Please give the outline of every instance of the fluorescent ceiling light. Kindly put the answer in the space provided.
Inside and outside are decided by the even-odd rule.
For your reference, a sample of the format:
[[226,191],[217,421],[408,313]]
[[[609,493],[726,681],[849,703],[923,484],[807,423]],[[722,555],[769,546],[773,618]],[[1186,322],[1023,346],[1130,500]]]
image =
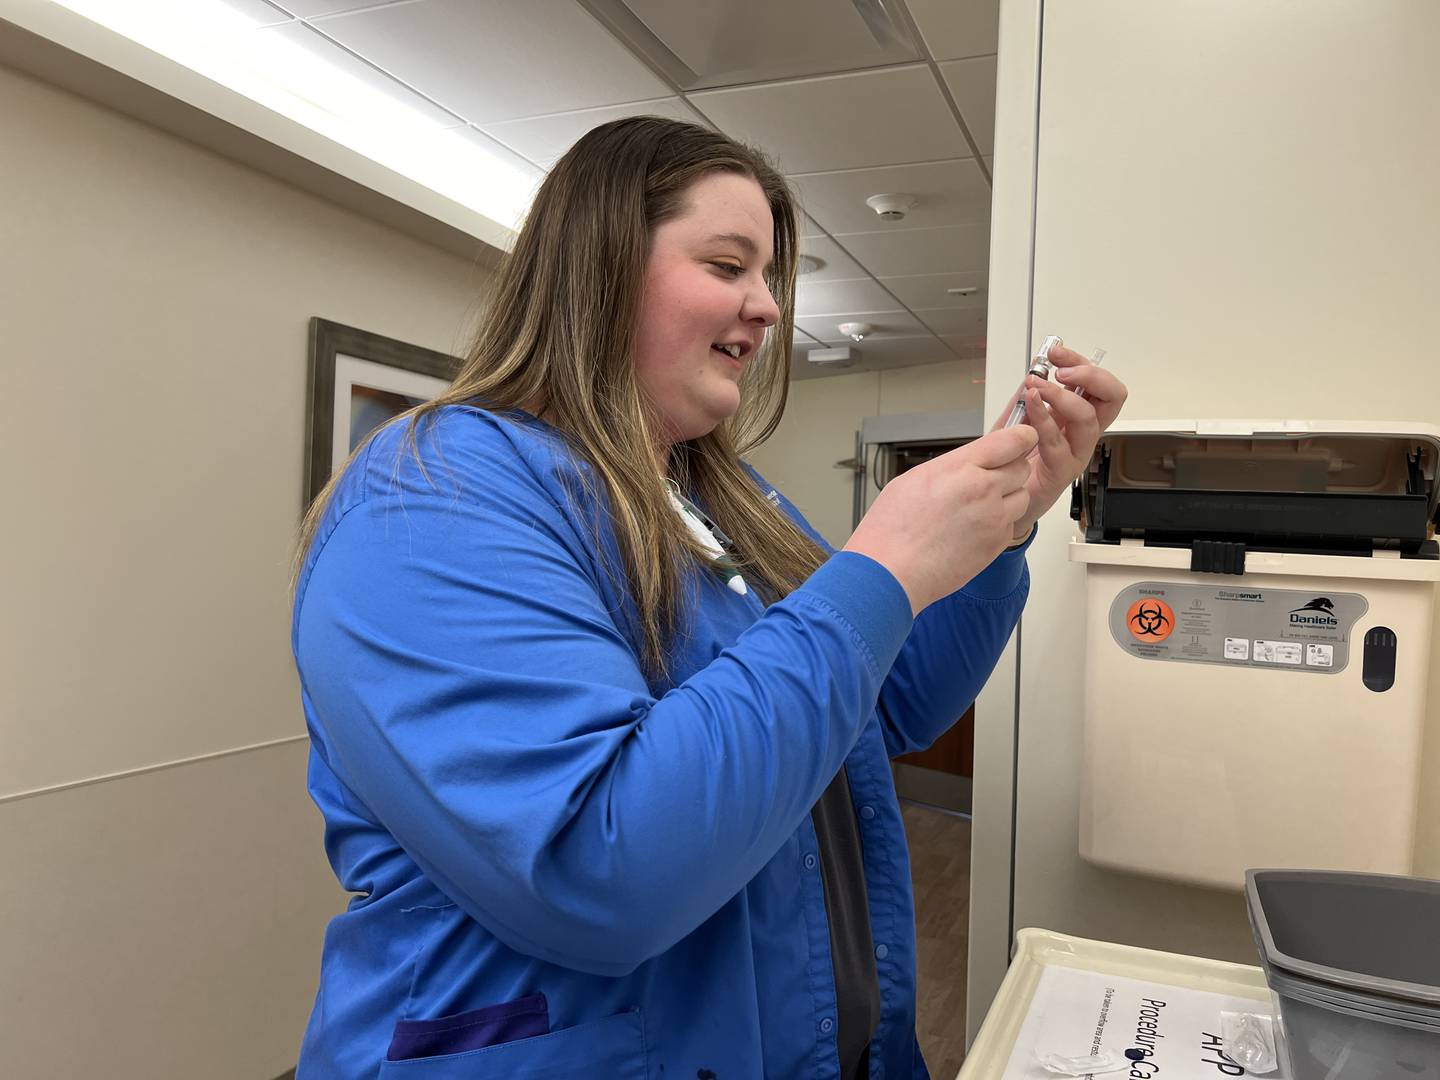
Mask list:
[[479,132],[467,131],[458,117],[455,128],[438,127],[432,117],[397,100],[279,34],[256,29],[263,24],[218,0],[51,0],[56,3],[302,125],[514,231],[528,207],[543,171],[497,145],[490,151]]

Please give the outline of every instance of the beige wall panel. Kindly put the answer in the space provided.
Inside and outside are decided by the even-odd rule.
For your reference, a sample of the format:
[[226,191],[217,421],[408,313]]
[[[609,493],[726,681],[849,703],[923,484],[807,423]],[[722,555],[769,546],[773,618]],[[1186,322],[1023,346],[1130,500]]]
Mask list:
[[0,796],[296,734],[303,731],[288,646],[287,566],[300,508],[304,451],[307,319],[318,315],[445,351],[459,347],[483,275],[470,264],[78,97],[0,67],[0,316],[7,405],[0,440],[7,462],[6,592],[0,659]]
[[304,792],[307,741],[291,743],[0,804],[0,926],[0,1038],[5,1048],[4,1076],[32,1080],[202,1078],[206,1080],[267,1080],[293,1066],[317,982],[324,923],[345,905],[323,856],[321,820]]
[[854,457],[855,436],[866,416],[979,408],[982,404],[984,387],[971,381],[981,376],[980,365],[967,361],[951,361],[910,367],[792,381],[785,416],[772,437],[748,456],[752,464],[802,511],[810,522],[833,546],[842,546],[853,527],[853,473],[835,467],[835,462]]
[[1439,79],[1431,51],[1440,34],[1440,8],[1427,0],[1250,4],[1240,0],[1147,4],[1140,0],[1047,5],[1035,283],[1036,330],[1066,334],[1085,345],[1104,344],[1132,385],[1131,417],[1258,416],[1435,421],[1440,415],[1440,385],[1416,371],[1415,351],[1428,335],[1440,217],[1436,212],[1436,169],[1440,168]]
[[862,417],[878,413],[881,373],[864,372],[847,375],[828,376],[791,382],[785,417],[771,438],[748,456],[750,461],[766,479],[792,501],[817,531],[832,545],[841,546],[849,537],[853,523],[853,472],[834,467],[836,462],[855,456],[855,437]]
[[881,376],[879,411],[881,415],[970,409],[983,407],[984,385],[973,380],[984,378],[983,361],[950,361],[941,363],[887,370]]
[[[1103,344],[1132,389],[1128,418],[1279,417],[1437,422],[1440,386],[1417,366],[1417,343],[1424,342],[1440,229],[1433,178],[1440,172],[1440,131],[1433,118],[1440,87],[1430,48],[1440,36],[1440,9],[1422,0],[1255,5],[1233,0],[1152,5],[1135,0],[1046,5],[1035,263],[1034,334],[1058,332],[1084,347]],[[1100,871],[1076,854],[1083,652],[1073,614],[1084,602],[1083,571],[1064,560],[1071,524],[1062,506],[1046,519],[1030,560],[1034,586],[1024,621],[1015,923],[1184,952],[1253,960],[1240,896]],[[992,267],[991,345],[1013,328],[1026,302],[1023,286]],[[1440,709],[1431,701],[1423,811],[1433,817],[1440,800]],[[1003,15],[1001,73],[1033,62],[1034,42],[1003,30],[1024,20]],[[1009,176],[1027,183],[1022,150],[1005,142],[1003,105],[996,192]],[[1023,249],[1028,240],[1018,215],[1002,215],[997,199],[995,248]],[[1421,853],[1436,870],[1437,827],[1422,825]],[[1014,365],[991,361],[991,404]],[[977,847],[988,815],[977,784]],[[994,740],[981,734],[981,772]],[[1009,807],[993,798],[988,813],[1008,815]],[[977,866],[976,890],[987,888]]]

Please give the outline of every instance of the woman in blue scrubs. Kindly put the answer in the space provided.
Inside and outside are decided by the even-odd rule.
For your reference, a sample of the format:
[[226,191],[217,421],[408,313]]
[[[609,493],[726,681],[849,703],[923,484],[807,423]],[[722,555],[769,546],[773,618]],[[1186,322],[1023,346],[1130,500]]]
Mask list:
[[308,786],[325,819],[327,854],[352,903],[329,924],[300,1078],[826,1078],[926,1076],[914,1035],[915,937],[908,857],[888,759],[930,745],[972,702],[1014,627],[1029,587],[1023,554],[1037,518],[1070,485],[1125,397],[1119,380],[1064,349],[1053,353],[1063,383],[1027,386],[1029,426],[996,431],[888,483],[843,550],[834,551],[740,455],[773,428],[784,402],[792,339],[797,213],[783,178],[756,153],[708,129],[653,117],[621,120],[589,132],[551,171],[498,278],[487,322],[450,391],[374,434],[312,507],[302,540],[292,636],[312,744]]

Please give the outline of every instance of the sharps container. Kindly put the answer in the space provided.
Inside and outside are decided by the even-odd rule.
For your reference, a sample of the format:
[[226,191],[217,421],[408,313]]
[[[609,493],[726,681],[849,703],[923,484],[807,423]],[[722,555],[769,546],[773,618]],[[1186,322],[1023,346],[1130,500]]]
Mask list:
[[1440,882],[1393,876],[1315,871],[1255,870],[1246,874],[1246,895],[1252,929],[1283,1028],[1294,1080],[1440,1080],[1440,903]]
[[1068,554],[1085,568],[1085,681],[1079,849],[1083,858],[1106,868],[1239,891],[1248,866],[1293,866],[1403,874],[1411,873],[1435,591],[1440,565],[1435,538],[1440,427],[1337,422],[1194,420],[1120,424],[1104,435],[1076,489],[1072,511],[1080,527]]

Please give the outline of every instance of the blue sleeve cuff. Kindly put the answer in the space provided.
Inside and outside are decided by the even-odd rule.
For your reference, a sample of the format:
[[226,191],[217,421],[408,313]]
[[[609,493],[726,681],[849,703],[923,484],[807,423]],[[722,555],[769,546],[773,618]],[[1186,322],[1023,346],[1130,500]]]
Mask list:
[[892,573],[873,559],[857,553],[841,551],[834,554],[812,574],[796,592],[825,603],[852,626],[868,647],[880,674],[888,672],[911,630],[913,619],[909,597]]
[[1026,571],[1025,554],[1038,532],[1038,525],[1033,528],[1024,542],[1003,552],[959,591],[971,598],[990,600],[1002,599],[1013,593],[1020,585]]

